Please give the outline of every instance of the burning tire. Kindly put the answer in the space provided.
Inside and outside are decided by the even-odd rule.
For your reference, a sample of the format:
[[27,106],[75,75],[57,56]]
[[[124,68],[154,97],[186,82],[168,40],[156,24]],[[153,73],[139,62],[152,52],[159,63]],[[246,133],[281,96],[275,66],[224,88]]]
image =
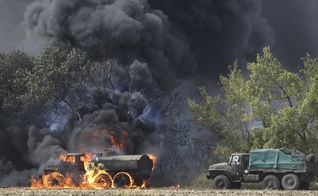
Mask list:
[[143,178],[136,177],[138,178],[133,179],[134,183],[134,185],[138,186],[136,187],[141,187],[144,183],[145,182],[141,179]]
[[131,188],[133,184],[133,180],[131,176],[130,177],[129,173],[125,172],[120,172],[116,174],[113,178],[113,182],[115,187]]
[[57,172],[52,172],[52,173],[45,175],[42,177],[43,183],[44,186],[47,187],[54,187],[61,186],[63,185],[63,181],[64,177],[63,175]]
[[112,186],[112,180],[111,176],[107,173],[101,173],[103,174],[98,174],[94,180],[94,184],[98,187],[104,188],[108,188]]

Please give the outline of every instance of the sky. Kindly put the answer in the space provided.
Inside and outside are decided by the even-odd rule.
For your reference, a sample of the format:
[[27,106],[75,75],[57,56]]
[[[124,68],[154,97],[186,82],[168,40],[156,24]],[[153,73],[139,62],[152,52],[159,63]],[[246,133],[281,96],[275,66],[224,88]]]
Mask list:
[[[278,0],[264,0],[260,2],[261,8],[261,14],[272,28],[274,33],[273,44],[269,43],[272,47],[272,50],[285,67],[292,69],[294,69],[301,64],[300,58],[305,56],[308,51],[313,57],[318,57],[318,19],[318,2],[314,0]],[[0,52],[8,52],[14,48],[22,48],[27,52],[35,54],[40,52],[42,43],[36,47],[34,44],[36,38],[26,38],[28,31],[25,27],[25,21],[24,17],[27,7],[35,0],[0,0]],[[155,6],[167,11],[164,13],[169,13],[169,9],[164,8],[164,5],[155,5],[157,3],[151,3]],[[210,47],[211,53],[215,51],[214,47]],[[201,68],[204,72],[203,66],[199,66],[198,71],[199,72]],[[202,59],[207,57],[202,56]],[[176,18],[176,23],[178,22]]]

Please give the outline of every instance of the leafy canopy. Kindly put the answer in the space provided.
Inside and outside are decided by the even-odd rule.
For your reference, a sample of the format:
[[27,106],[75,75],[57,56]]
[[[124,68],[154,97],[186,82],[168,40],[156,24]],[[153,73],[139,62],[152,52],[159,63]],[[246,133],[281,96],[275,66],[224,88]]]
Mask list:
[[220,149],[227,149],[226,153],[231,153],[235,151],[247,152],[252,148],[276,148],[283,147],[296,148],[304,151],[313,153],[318,152],[318,146],[314,144],[318,143],[318,120],[318,59],[313,59],[308,55],[302,59],[304,66],[298,73],[293,73],[283,68],[281,63],[275,58],[271,52],[269,47],[264,47],[262,55],[258,55],[256,61],[247,64],[248,74],[245,78],[238,68],[236,61],[230,68],[230,73],[226,76],[221,76],[219,85],[222,95],[216,96],[210,96],[204,87],[199,88],[200,101],[188,100],[192,115],[191,120],[197,124],[201,125],[212,131],[215,135],[215,141],[212,143],[216,146],[214,150],[216,153]]

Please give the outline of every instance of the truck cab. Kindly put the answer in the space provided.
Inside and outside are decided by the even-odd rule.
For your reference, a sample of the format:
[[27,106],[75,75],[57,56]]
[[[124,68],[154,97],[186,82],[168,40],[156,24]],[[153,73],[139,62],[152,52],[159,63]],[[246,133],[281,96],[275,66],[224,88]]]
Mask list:
[[85,155],[84,153],[67,153],[66,156],[65,160],[60,162],[61,163],[54,163],[48,164],[44,170],[44,174],[48,174],[52,172],[59,172],[63,173],[65,171],[70,171],[85,172],[84,163],[82,160],[84,159]]
[[208,172],[209,172],[207,176],[208,179],[213,179],[219,175],[225,175],[229,177],[232,182],[241,182],[244,171],[248,169],[249,161],[249,154],[247,153],[233,153],[230,157],[228,161],[221,163],[214,164],[209,166]]

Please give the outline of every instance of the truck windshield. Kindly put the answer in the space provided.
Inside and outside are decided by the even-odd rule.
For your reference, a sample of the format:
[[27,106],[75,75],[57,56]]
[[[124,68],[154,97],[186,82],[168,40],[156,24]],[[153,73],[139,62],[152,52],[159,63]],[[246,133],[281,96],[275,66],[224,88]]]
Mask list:
[[240,161],[240,156],[238,155],[232,155],[230,158],[230,162],[234,162],[235,163]]

